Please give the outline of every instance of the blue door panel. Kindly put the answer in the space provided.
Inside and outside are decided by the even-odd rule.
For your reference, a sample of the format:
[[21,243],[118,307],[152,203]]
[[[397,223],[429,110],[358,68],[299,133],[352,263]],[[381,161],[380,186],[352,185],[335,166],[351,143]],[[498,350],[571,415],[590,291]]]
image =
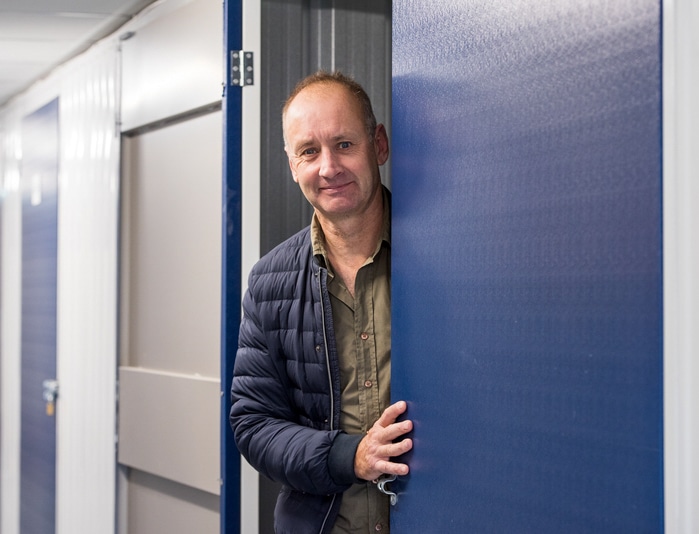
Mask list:
[[47,415],[46,404],[42,397],[42,381],[56,378],[57,246],[57,183],[59,158],[58,147],[58,100],[54,100],[25,118],[22,125],[22,310],[21,343],[21,441],[20,524],[22,534],[52,534],[55,530],[55,464],[56,428],[55,417]]
[[526,0],[518,2],[394,2],[393,35],[393,398],[409,400],[409,417],[415,421],[414,450],[408,457],[412,473],[392,486],[400,493],[391,519],[395,532],[662,532],[662,339],[660,5],[658,1],[544,3]]

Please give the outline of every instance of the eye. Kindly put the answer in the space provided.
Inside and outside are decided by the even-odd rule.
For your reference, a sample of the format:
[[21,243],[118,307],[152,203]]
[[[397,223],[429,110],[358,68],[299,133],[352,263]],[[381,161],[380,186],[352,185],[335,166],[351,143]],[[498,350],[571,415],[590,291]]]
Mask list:
[[302,151],[301,150],[300,156],[311,156],[316,154],[317,153],[317,149],[313,148],[307,148]]
[[351,142],[347,141],[343,141],[338,144],[338,147],[341,149],[345,149],[350,148],[351,144]]

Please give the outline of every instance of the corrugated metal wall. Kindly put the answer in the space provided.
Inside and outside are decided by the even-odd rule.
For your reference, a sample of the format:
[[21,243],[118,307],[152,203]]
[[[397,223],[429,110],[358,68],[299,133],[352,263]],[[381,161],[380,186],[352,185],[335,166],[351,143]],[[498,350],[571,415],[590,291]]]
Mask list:
[[116,392],[117,221],[118,207],[119,140],[116,130],[117,102],[117,49],[114,43],[107,43],[72,64],[63,81],[60,114],[62,166],[59,195],[58,378],[61,389],[60,408],[57,412],[59,428],[57,439],[57,533],[113,531],[115,478],[114,451]]

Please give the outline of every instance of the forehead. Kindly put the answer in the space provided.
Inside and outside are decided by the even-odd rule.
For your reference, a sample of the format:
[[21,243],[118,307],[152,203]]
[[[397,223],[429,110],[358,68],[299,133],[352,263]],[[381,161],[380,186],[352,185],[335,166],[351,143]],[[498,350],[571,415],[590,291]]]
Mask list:
[[358,104],[358,98],[352,94],[349,88],[339,82],[333,81],[322,81],[310,85],[301,90],[294,98],[288,107],[305,102],[316,102],[330,100],[340,100],[348,103],[351,102]]
[[363,123],[362,108],[357,98],[345,87],[337,83],[318,83],[310,86],[300,91],[289,104],[283,117],[285,129],[314,128],[344,125],[349,128]]

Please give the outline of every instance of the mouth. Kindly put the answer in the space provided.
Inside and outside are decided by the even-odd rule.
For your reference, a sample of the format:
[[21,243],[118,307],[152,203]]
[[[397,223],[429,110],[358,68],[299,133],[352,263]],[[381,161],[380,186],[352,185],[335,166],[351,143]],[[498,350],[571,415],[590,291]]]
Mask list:
[[337,184],[321,187],[319,189],[321,192],[329,194],[336,194],[344,192],[351,185],[351,181],[350,183]]

